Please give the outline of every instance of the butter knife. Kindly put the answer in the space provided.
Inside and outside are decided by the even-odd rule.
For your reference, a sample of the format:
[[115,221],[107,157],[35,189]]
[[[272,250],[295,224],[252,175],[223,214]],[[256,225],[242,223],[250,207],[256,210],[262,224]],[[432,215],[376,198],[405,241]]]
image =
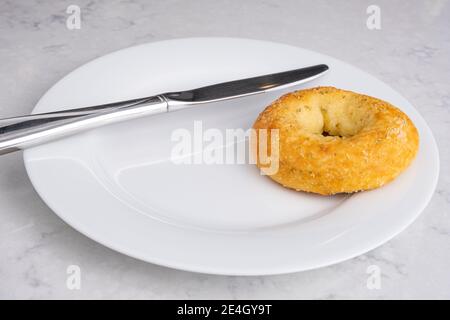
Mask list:
[[41,144],[70,135],[108,124],[145,116],[175,111],[208,103],[263,93],[303,83],[314,79],[322,75],[329,69],[327,65],[322,64],[309,67],[217,84],[191,90],[166,93],[150,97],[94,106],[10,118],[0,119],[0,155],[5,154]]

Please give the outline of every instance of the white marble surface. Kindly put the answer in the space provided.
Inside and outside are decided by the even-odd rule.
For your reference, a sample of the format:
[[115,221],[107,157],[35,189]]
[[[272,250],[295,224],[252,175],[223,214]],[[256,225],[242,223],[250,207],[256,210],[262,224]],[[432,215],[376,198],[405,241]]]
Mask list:
[[[210,0],[122,1],[24,1],[2,0],[0,6],[0,116],[9,116],[29,112],[42,94],[62,76],[85,62],[109,52],[137,44],[165,39],[196,36],[224,36],[253,38],[282,42],[307,48],[337,57],[368,71],[389,84],[415,104],[432,129],[439,145],[442,166],[439,184],[433,199],[418,220],[397,237],[372,252],[340,264],[312,271],[286,275],[262,277],[229,277],[198,274],[174,270],[141,262],[110,250],[85,237],[60,220],[40,199],[28,180],[20,153],[0,157],[0,298],[26,299],[125,298],[163,299],[168,298],[284,298],[288,299],[305,298],[450,298],[450,178],[448,164],[450,160],[450,1],[441,0],[415,1],[324,1],[270,0],[258,1]],[[68,290],[66,286],[66,267],[72,264],[80,265],[82,272],[81,290]],[[82,19],[81,30],[66,29],[66,9],[71,3],[81,6]],[[381,290],[369,290],[366,286],[366,267],[377,264],[382,270]],[[366,7],[376,3],[381,9],[381,30],[366,29]]]

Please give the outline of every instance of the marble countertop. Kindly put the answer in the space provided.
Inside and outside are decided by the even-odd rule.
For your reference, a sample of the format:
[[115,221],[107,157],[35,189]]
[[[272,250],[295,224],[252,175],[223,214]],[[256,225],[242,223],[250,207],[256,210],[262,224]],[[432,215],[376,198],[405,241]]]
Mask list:
[[[389,1],[376,0],[381,16],[381,30],[369,30],[366,23],[369,16],[366,11],[373,1],[347,1],[338,3],[328,1],[264,0],[236,1],[180,0],[158,1],[133,0],[127,1],[6,1],[0,1],[0,115],[4,117],[28,113],[47,89],[68,72],[92,59],[116,50],[138,44],[166,39],[199,36],[222,36],[251,38],[281,42],[314,50],[336,57],[363,69],[389,84],[414,104],[432,129],[440,149],[441,171],[438,187],[429,205],[415,222],[393,240],[366,254],[339,264],[311,271],[277,276],[253,277],[216,276],[179,271],[142,262],[115,252],[83,236],[58,218],[36,194],[26,174],[21,152],[0,157],[0,298],[27,299],[127,298],[148,299],[221,299],[260,299],[419,298],[450,298],[450,177],[449,173],[450,153],[450,1],[443,0]],[[78,265],[83,272],[80,290],[70,290],[67,285],[67,269],[69,265]],[[81,29],[69,30],[66,25],[68,15],[65,10],[71,3],[81,8]],[[381,288],[372,290],[367,287],[367,267],[377,265],[381,271]]]

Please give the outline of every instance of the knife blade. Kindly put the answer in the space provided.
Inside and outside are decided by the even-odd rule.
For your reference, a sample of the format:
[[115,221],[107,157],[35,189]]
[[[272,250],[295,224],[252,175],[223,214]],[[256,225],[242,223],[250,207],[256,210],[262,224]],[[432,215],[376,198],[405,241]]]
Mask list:
[[179,105],[195,104],[206,103],[247,96],[260,93],[268,92],[273,90],[296,85],[311,80],[324,74],[329,69],[327,65],[319,65],[260,76],[221,83],[190,90],[179,92],[174,92],[163,94],[167,101],[174,106]]
[[16,151],[51,141],[70,135],[108,124],[140,117],[185,109],[198,105],[253,95],[267,92],[300,84],[314,79],[324,74],[329,69],[327,65],[322,64],[314,66],[221,83],[190,90],[175,92],[170,92],[154,96],[94,106],[10,118],[0,119],[0,155]]

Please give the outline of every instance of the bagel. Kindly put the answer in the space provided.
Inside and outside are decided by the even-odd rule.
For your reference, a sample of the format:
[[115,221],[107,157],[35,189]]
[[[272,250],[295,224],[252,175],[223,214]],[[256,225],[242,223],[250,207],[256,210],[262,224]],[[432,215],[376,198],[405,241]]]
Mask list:
[[[258,141],[260,129],[278,129],[278,162],[278,170],[268,176],[285,187],[297,190],[327,195],[342,193],[351,193],[380,187],[391,181],[408,167],[417,154],[419,142],[418,131],[407,115],[389,103],[373,97],[331,87],[318,87],[286,94],[267,107],[258,117],[253,126]],[[265,167],[257,156],[256,164],[261,170]],[[269,153],[274,153],[269,144],[267,148]]]

